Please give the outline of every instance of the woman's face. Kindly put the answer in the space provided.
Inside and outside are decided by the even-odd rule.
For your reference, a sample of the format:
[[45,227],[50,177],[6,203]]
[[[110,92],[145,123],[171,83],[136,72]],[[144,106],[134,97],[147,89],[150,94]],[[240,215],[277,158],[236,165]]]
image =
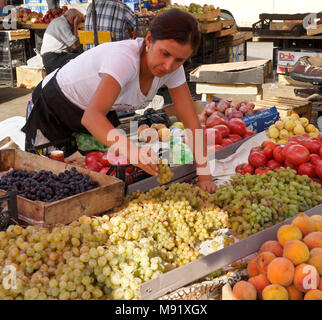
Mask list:
[[150,39],[146,39],[146,44],[148,48],[147,57],[147,61],[148,67],[152,74],[157,77],[162,77],[169,73],[173,72],[177,69],[190,57],[193,52],[193,50],[189,44],[180,44],[173,39],[165,40],[158,40],[153,43]]

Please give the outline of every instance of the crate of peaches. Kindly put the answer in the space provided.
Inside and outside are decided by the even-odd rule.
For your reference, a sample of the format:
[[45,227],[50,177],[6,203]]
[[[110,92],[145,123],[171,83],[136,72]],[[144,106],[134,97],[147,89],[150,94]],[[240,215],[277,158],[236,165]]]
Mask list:
[[247,174],[266,174],[271,170],[275,171],[281,167],[289,167],[295,170],[300,175],[306,175],[317,182],[322,183],[322,133],[320,133],[319,137],[315,138],[308,135],[309,134],[304,134],[291,137],[284,147],[269,140],[265,141],[259,146],[251,148],[247,163],[239,164],[235,169],[236,173]]

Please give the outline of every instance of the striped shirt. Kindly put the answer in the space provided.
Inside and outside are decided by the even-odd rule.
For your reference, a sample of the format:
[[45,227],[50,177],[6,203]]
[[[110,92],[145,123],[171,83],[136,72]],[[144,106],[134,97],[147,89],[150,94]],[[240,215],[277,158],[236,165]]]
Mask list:
[[[97,22],[97,31],[109,31],[113,32],[113,41],[118,41],[122,40],[129,39],[128,31],[128,27],[132,27],[134,29],[136,26],[136,17],[134,13],[127,5],[123,3],[119,0],[99,0],[96,2]],[[93,30],[92,9],[92,3],[87,8],[85,24],[85,30]],[[95,45],[87,45],[86,49],[92,48]]]

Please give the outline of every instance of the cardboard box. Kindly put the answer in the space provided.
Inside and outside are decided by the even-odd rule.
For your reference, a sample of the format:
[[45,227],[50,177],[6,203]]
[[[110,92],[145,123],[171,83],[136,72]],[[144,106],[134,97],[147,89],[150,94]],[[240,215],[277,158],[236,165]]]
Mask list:
[[281,73],[284,74],[289,72],[298,60],[300,58],[304,56],[310,56],[320,57],[322,60],[322,51],[318,52],[317,50],[316,52],[310,51],[292,51],[278,50],[277,72],[277,73]]
[[271,60],[255,60],[253,61],[246,61],[230,63],[214,64],[208,64],[202,65],[193,70],[190,74],[190,81],[193,82],[203,83],[224,84],[264,84],[271,73]]

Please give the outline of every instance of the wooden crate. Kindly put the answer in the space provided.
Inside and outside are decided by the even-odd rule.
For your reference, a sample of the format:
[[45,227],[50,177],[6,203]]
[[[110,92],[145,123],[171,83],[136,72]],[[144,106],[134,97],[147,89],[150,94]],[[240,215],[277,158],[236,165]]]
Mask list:
[[24,87],[30,89],[34,88],[43,80],[46,75],[46,73],[44,69],[36,69],[20,67],[16,67],[17,85],[17,87]]
[[279,112],[280,116],[282,119],[287,116],[289,116],[293,113],[299,114],[299,116],[307,118],[310,122],[312,113],[312,103],[304,99],[297,98],[281,97],[270,97],[272,98],[267,98],[263,100],[257,101],[255,103],[255,108],[260,108],[265,107],[269,108],[275,106]]
[[222,28],[222,24],[221,20],[216,20],[218,21],[208,21],[200,22],[199,24],[200,28],[200,32],[203,33],[208,33],[220,31]]
[[221,11],[221,9],[219,8],[214,9],[216,10],[209,11],[206,13],[193,13],[193,14],[199,21],[212,20],[217,17],[220,17]]
[[[77,171],[89,175],[91,179],[96,181],[101,185],[97,188],[56,201],[50,202],[32,201],[17,195],[18,214],[19,219],[33,225],[44,226],[52,226],[58,224],[68,224],[84,215],[91,216],[99,214],[121,205],[124,194],[124,182],[114,177],[105,175],[79,167],[77,167]],[[54,173],[57,174],[66,170],[70,170],[73,166],[41,156],[14,149],[0,150],[0,171],[6,171],[12,168],[31,171],[50,170]],[[0,195],[6,194],[6,191],[0,190]]]

